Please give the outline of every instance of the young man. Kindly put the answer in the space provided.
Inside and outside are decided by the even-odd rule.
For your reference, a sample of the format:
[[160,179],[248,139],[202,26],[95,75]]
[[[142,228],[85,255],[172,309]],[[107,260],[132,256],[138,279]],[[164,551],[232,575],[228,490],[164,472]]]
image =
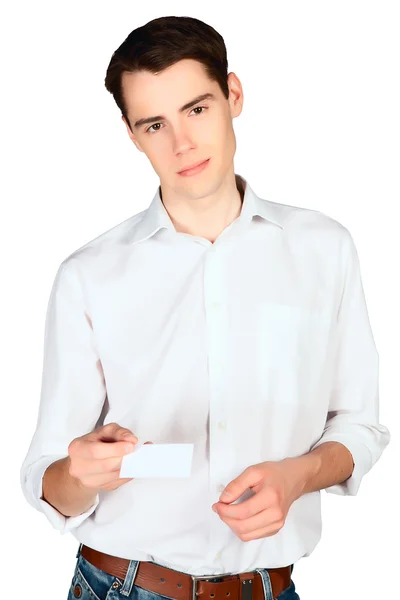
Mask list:
[[[71,531],[80,543],[68,598],[106,597],[112,588],[130,597],[188,599],[202,594],[216,598],[299,599],[291,576],[294,563],[314,550],[321,533],[320,490],[342,495],[356,495],[363,477],[377,461],[391,438],[388,429],[378,423],[378,357],[369,322],[356,247],[346,227],[320,212],[263,200],[233,168],[236,143],[232,122],[242,111],[243,91],[237,75],[228,72],[224,39],[206,23],[187,17],[163,17],[133,31],[113,55],[106,75],[106,88],[113,94],[132,142],[149,159],[161,182],[149,207],[84,245],[64,260],[56,275],[47,312],[42,395],[38,425],[20,474],[25,498],[63,533]],[[119,478],[122,457],[142,438],[155,443],[194,443],[192,471],[190,478]]]

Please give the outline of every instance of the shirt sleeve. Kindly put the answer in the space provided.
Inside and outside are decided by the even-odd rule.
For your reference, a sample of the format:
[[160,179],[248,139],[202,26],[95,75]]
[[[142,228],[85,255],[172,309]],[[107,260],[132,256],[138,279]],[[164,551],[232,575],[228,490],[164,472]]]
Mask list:
[[341,299],[337,317],[335,358],[333,384],[331,390],[328,415],[322,436],[309,451],[328,441],[341,442],[352,454],[354,466],[352,474],[345,482],[325,488],[326,493],[355,496],[359,489],[362,478],[375,464],[390,441],[390,431],[379,422],[379,359],[370,324],[361,276],[358,253],[351,235],[345,227],[345,235],[342,250],[343,261]]
[[76,259],[69,257],[59,267],[52,286],[45,321],[43,365],[40,402],[36,428],[27,453],[20,470],[20,480],[23,493],[30,505],[45,515],[53,526],[63,534],[78,526],[93,513],[99,502],[98,493],[95,502],[86,512],[74,517],[66,517],[42,498],[42,484],[43,476],[48,466],[55,461],[68,456],[68,448],[71,441],[94,430],[101,414],[106,394],[106,387],[101,362],[98,356],[92,324],[87,309],[78,270],[75,264]]

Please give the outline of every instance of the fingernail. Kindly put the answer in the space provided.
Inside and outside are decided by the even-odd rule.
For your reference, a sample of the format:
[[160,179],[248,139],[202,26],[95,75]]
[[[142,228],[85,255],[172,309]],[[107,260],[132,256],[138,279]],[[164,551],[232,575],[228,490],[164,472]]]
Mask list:
[[220,502],[223,499],[231,497],[233,495],[229,492],[224,490],[220,496]]

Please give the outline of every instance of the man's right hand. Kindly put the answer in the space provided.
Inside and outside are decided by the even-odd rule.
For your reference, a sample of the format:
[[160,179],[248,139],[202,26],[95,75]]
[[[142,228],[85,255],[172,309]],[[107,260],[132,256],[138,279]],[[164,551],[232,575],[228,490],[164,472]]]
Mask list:
[[[114,490],[134,478],[119,478],[119,474],[123,457],[136,449],[138,439],[129,429],[121,427],[116,423],[110,423],[96,429],[92,432],[72,440],[68,447],[69,461],[69,474],[78,480],[79,485],[86,489],[94,490],[96,493],[101,490]],[[145,442],[149,444],[153,442]]]

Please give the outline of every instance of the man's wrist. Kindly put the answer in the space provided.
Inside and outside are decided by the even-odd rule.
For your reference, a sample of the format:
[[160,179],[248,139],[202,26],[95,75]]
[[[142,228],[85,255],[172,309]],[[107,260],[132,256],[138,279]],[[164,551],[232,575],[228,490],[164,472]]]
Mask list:
[[290,457],[283,460],[289,468],[291,473],[290,475],[293,483],[293,493],[296,500],[306,493],[313,491],[310,484],[316,479],[321,468],[321,458],[319,454],[308,453],[298,457]]
[[339,485],[351,477],[354,467],[354,461],[352,455],[345,445],[336,441],[328,441],[318,446],[308,453],[298,457],[284,459],[290,463],[288,463],[290,470],[290,475],[294,484],[294,493],[299,497],[304,494],[325,489],[334,485]]

